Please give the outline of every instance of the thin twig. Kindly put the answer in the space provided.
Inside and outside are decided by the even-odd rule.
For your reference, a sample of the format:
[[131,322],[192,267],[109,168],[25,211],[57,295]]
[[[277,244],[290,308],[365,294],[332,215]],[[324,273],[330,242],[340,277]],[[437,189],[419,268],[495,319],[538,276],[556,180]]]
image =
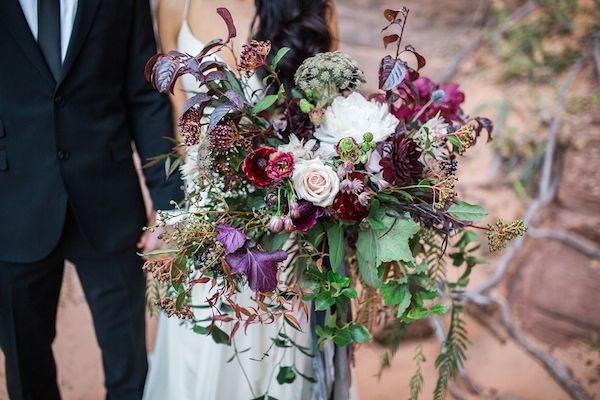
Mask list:
[[546,238],[560,241],[570,246],[592,258],[596,259],[600,258],[600,249],[599,249],[584,242],[573,234],[559,230],[546,228],[530,228],[529,233],[532,237],[539,238]]
[[529,1],[529,2],[518,8],[499,26],[489,35],[489,33],[484,31],[480,33],[474,38],[457,54],[453,60],[449,62],[446,68],[438,77],[437,81],[440,83],[445,83],[452,79],[458,71],[461,64],[464,60],[488,41],[490,37],[497,38],[501,36],[526,16],[539,7],[535,1]]
[[591,400],[592,398],[578,382],[574,379],[569,371],[555,360],[551,355],[529,342],[515,325],[512,318],[511,310],[507,301],[503,297],[496,293],[489,296],[491,300],[498,305],[501,313],[501,321],[514,341],[516,342],[543,365],[550,374],[571,397],[576,400]]

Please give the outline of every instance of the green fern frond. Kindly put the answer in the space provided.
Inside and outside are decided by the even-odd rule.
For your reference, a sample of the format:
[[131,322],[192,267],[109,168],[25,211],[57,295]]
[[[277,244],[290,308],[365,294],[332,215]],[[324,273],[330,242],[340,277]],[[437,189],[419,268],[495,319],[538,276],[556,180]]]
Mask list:
[[463,306],[453,300],[450,325],[447,336],[442,345],[441,351],[435,362],[435,365],[439,372],[438,378],[434,392],[434,400],[445,400],[447,387],[450,380],[456,376],[463,364],[466,357],[466,352],[469,342],[464,321],[462,318]]
[[424,356],[422,347],[420,344],[416,349],[416,353],[413,359],[416,362],[417,368],[414,374],[411,378],[409,382],[410,388],[410,396],[409,400],[419,400],[419,395],[422,389],[424,382],[424,378],[422,374],[421,366],[426,360],[425,356]]

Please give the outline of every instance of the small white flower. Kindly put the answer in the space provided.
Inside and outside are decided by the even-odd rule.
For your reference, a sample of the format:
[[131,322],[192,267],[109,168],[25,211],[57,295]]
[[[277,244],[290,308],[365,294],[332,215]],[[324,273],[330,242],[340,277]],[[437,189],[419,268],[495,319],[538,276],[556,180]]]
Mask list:
[[305,142],[304,144],[304,140],[300,140],[295,134],[291,134],[289,138],[289,143],[278,147],[279,151],[292,153],[296,162],[313,158],[313,149],[316,144],[316,139],[311,139]]
[[423,151],[420,162],[428,166],[428,158],[432,157],[439,161],[446,159],[446,149],[444,140],[446,135],[448,134],[449,124],[445,122],[439,113],[427,121],[414,136],[414,139]]
[[333,150],[335,145],[343,138],[348,137],[352,137],[358,144],[362,143],[364,134],[368,132],[372,132],[375,143],[383,141],[396,130],[399,121],[396,117],[389,113],[387,105],[373,101],[369,101],[358,92],[354,92],[347,97],[337,97],[326,111],[323,122],[317,129],[314,135],[320,142],[322,148],[328,148]]
[[324,164],[322,160],[318,159],[313,159],[300,162],[296,164],[292,177],[293,186],[299,198],[306,200],[319,207],[326,207],[331,205],[339,190],[340,181],[335,171],[329,166]]
[[365,207],[369,205],[370,195],[368,192],[363,192],[358,195],[358,200],[361,205]]

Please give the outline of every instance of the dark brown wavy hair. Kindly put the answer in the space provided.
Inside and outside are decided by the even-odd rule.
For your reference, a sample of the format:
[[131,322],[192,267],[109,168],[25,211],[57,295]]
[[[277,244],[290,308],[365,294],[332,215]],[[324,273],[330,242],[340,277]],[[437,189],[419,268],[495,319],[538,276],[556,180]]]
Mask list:
[[293,77],[296,70],[304,60],[318,53],[329,51],[333,48],[334,40],[331,30],[331,19],[333,15],[333,7],[330,0],[255,0],[256,12],[251,29],[253,39],[260,40],[269,40],[272,44],[272,50],[269,57],[274,56],[280,48],[287,46],[290,50],[278,65],[279,75],[288,90],[293,84]]

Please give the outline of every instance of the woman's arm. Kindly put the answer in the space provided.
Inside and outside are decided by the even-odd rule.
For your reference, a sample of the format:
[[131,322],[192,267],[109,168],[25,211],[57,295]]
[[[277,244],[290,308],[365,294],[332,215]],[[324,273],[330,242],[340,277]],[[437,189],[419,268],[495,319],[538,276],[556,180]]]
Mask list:
[[329,24],[330,33],[332,38],[330,51],[334,51],[338,50],[339,46],[339,30],[338,19],[334,0],[330,0],[327,7],[326,14],[326,18]]
[[[161,51],[165,53],[171,50],[177,50],[177,40],[181,27],[185,3],[183,0],[160,0],[158,5],[157,14],[157,20],[159,40]],[[169,95],[173,107],[173,119],[175,126],[176,137],[180,142],[181,139],[177,125],[178,120],[184,103],[186,99],[186,95],[179,80],[175,83],[173,95]]]

